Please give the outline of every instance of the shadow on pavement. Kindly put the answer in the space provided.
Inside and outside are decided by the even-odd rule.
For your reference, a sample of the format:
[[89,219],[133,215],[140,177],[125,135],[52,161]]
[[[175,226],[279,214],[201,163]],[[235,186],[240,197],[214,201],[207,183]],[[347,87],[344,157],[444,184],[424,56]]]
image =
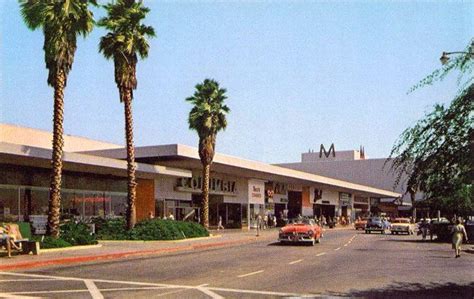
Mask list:
[[[357,291],[352,291],[346,294],[342,294],[344,296],[368,298],[473,298],[474,294],[474,283],[467,284],[445,283],[432,283],[428,284],[414,283],[395,283],[382,289],[372,289]],[[341,294],[336,294],[340,296]]]

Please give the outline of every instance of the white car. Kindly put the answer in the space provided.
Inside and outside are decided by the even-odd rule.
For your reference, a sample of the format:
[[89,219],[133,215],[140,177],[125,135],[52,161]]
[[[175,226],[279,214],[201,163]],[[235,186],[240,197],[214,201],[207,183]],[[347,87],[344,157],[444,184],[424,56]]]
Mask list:
[[415,230],[415,225],[409,221],[411,220],[407,218],[395,218],[391,225],[391,233],[394,234],[398,234],[405,233],[409,235],[414,234]]

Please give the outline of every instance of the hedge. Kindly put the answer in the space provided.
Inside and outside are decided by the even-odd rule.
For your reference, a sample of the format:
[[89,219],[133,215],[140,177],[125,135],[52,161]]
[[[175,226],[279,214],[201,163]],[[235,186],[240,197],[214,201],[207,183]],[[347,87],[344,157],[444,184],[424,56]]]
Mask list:
[[97,231],[97,238],[104,240],[176,240],[188,238],[192,238],[209,236],[208,232],[204,227],[197,223],[169,220],[155,219],[140,221],[129,233],[125,228],[125,219],[114,219],[112,220],[106,220]]

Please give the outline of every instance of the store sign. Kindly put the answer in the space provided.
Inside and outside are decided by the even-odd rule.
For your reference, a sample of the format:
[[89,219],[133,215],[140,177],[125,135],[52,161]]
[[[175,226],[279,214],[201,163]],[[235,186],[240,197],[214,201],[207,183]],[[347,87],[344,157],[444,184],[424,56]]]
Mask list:
[[[210,178],[209,187],[209,193],[212,194],[218,195],[237,196],[236,181],[231,180],[227,180],[216,178]],[[198,193],[202,192],[202,177],[197,176],[190,178],[178,178],[177,183],[175,187],[175,191],[187,192]]]
[[265,200],[265,188],[264,181],[254,180],[249,180],[248,185],[248,191],[249,203],[258,204],[264,204]]
[[368,204],[369,202],[368,198],[364,197],[355,197],[354,199],[354,203],[361,204]]
[[288,191],[300,191],[301,193],[302,189],[302,186],[300,185],[292,184],[288,184]]
[[351,205],[352,199],[352,195],[349,193],[341,192],[339,193],[340,205],[343,206],[347,206]]

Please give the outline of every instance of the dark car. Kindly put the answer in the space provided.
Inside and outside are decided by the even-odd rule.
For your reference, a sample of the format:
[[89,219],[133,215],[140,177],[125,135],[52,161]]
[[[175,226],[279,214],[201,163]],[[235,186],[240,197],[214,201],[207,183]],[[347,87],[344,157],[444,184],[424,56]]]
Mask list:
[[365,227],[365,233],[370,233],[373,231],[381,232],[383,234],[387,233],[385,232],[390,229],[390,223],[387,221],[379,217],[372,217],[367,220],[367,223]]

